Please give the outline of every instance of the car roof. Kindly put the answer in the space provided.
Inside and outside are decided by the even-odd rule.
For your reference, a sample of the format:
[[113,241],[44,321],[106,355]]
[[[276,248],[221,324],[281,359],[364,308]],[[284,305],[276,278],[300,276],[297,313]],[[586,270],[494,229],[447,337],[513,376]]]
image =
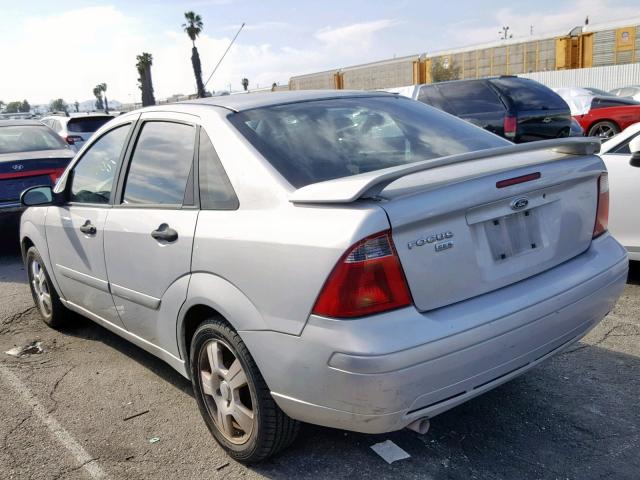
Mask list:
[[0,119],[0,127],[5,126],[44,126],[41,121],[37,120],[6,120]]
[[381,97],[398,96],[386,92],[372,91],[328,90],[300,90],[296,91],[266,92],[246,93],[204,98],[179,102],[180,105],[190,104],[209,105],[225,108],[237,112],[256,108],[286,104],[318,100],[340,98],[375,97]]

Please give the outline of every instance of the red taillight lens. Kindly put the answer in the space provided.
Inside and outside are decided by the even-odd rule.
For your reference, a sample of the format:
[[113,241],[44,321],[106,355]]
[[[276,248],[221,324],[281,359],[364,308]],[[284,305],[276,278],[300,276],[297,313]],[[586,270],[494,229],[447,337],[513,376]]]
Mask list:
[[366,238],[354,245],[339,261],[325,283],[313,309],[314,314],[335,318],[352,318],[381,312],[410,305],[412,301],[404,274],[389,231],[385,231]]
[[608,228],[609,208],[609,194],[608,173],[602,173],[598,179],[598,199],[595,225],[593,232],[593,238],[596,238],[606,232]]
[[73,135],[69,135],[65,137],[66,142],[70,145],[75,145],[75,142],[82,141],[82,137],[81,136]]
[[514,116],[504,116],[504,133],[505,137],[512,138],[516,137],[517,125],[517,118]]
[[64,171],[64,169],[57,169],[50,173],[49,174],[52,184],[55,184]]

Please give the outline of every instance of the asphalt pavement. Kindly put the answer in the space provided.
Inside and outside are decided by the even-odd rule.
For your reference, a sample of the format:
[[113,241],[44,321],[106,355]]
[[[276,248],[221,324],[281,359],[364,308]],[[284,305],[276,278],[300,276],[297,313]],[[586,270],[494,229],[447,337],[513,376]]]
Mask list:
[[[369,479],[636,479],[640,477],[640,265],[632,265],[627,287],[615,309],[583,341],[517,379],[433,419],[430,432],[423,436],[407,430],[390,434],[371,436],[305,425],[296,443],[276,458],[249,468],[230,459],[215,443],[200,418],[189,382],[157,359],[86,319],[76,318],[73,327],[58,332],[43,325],[34,309],[17,245],[17,233],[7,226],[0,229],[0,347],[0,472],[3,479],[220,479],[224,478]],[[370,446],[389,438],[412,456],[389,465],[371,450]],[[39,341],[43,352],[16,358],[3,352]]]

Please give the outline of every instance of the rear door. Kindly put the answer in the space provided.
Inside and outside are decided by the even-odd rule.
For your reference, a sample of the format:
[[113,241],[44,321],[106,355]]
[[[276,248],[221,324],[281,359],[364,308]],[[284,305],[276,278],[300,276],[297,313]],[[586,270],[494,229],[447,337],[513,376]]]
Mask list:
[[122,326],[110,294],[103,249],[105,221],[111,209],[111,197],[115,189],[117,169],[127,144],[133,123],[126,122],[102,134],[100,138],[87,149],[75,165],[67,178],[68,201],[64,206],[50,206],[46,218],[46,232],[49,251],[55,275],[65,299],[112,323]]
[[514,77],[502,77],[497,79],[493,79],[489,82],[499,91],[517,118],[516,142],[523,142],[564,137],[569,136],[571,128],[571,116],[569,107],[561,97],[546,86],[531,80]]
[[[122,171],[117,201],[106,222],[104,240],[107,271],[114,303],[127,329],[138,336],[156,345],[163,343],[159,340],[158,321],[165,307],[178,309],[186,297],[191,261],[192,246],[198,211],[194,196],[194,163],[197,128],[194,116],[167,112],[144,113],[136,132],[128,167]],[[168,332],[175,337],[176,332]]]
[[504,136],[504,120],[506,108],[496,93],[483,81],[458,81],[439,84],[435,86],[440,93],[451,107],[451,113],[497,135]]
[[630,253],[640,255],[640,225],[636,206],[640,203],[640,167],[630,166],[631,153],[629,146],[629,142],[640,134],[638,133],[627,139],[612,150],[602,155],[608,170],[610,190],[610,209],[609,224],[610,230],[617,240],[628,249]]

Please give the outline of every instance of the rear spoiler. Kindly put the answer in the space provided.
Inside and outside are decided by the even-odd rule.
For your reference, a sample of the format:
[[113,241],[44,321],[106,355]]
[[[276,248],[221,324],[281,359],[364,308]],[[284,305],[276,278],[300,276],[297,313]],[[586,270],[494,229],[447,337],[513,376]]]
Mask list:
[[571,137],[567,138],[538,141],[457,154],[374,171],[311,184],[296,190],[289,196],[289,201],[293,203],[349,203],[364,197],[374,197],[379,194],[391,183],[407,175],[443,166],[491,157],[508,155],[534,151],[549,150],[559,154],[574,155],[591,155],[600,152],[600,139],[590,138]]

